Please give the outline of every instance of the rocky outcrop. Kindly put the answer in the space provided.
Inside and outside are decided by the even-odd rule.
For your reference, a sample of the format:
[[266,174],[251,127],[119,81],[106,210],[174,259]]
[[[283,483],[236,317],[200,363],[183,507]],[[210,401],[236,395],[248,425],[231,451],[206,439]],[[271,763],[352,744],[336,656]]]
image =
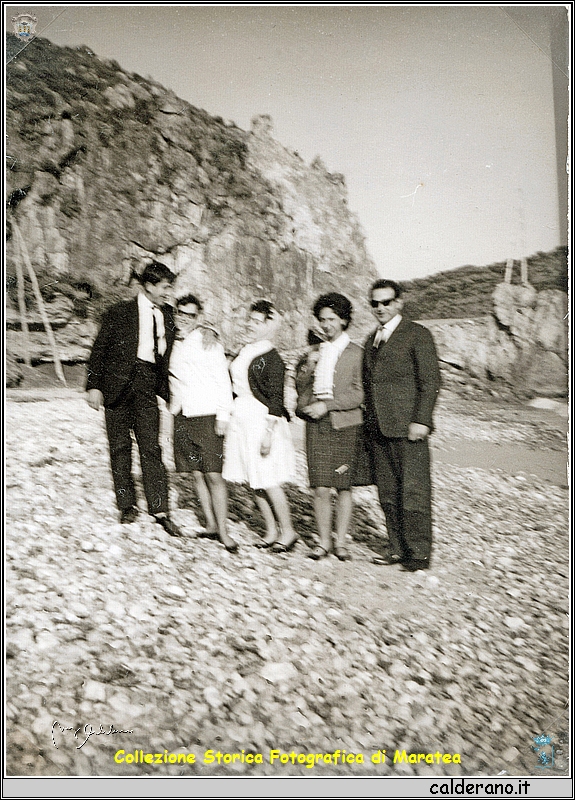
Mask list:
[[493,315],[475,319],[455,320],[425,320],[421,322],[433,332],[448,383],[463,386],[471,384],[496,391],[505,389],[524,397],[542,396],[547,397],[562,397],[567,395],[568,354],[567,307],[567,294],[557,290],[545,290],[538,292],[531,286],[503,283],[497,286],[493,294]]
[[[25,351],[16,304],[16,261],[21,258],[11,234],[11,222],[16,219],[40,282],[62,360],[77,362],[87,359],[102,309],[131,293],[130,274],[148,260],[160,259],[177,273],[176,293],[195,292],[204,300],[208,314],[218,319],[226,344],[232,349],[239,345],[248,304],[262,295],[274,300],[284,315],[282,348],[290,351],[303,345],[313,297],[323,291],[342,290],[355,301],[357,326],[350,333],[360,342],[373,323],[364,300],[366,287],[376,275],[359,223],[348,207],[344,176],[330,173],[318,157],[309,166],[273,138],[273,123],[268,115],[255,116],[249,133],[191,106],[158,84],[122,70],[115,62],[98,60],[88,48],[60,48],[36,38],[18,53],[9,51],[15,37],[9,36],[7,79],[7,186],[9,203],[7,257],[7,349],[13,364],[23,359]],[[425,320],[436,336],[446,376],[454,385],[500,387],[525,395],[563,396],[566,392],[567,340],[565,321],[567,294],[555,288],[562,282],[566,253],[539,254],[528,262],[534,286],[499,284],[493,294],[493,312],[488,317],[453,321]],[[482,304],[501,269],[462,268],[406,286],[407,314],[429,317],[430,308],[453,315],[454,297],[469,301],[460,316],[489,312]],[[31,305],[30,349],[33,362],[52,361],[52,353],[41,321]]]
[[[413,280],[404,283],[405,309],[411,319],[465,319],[491,315],[493,308],[493,293],[502,281],[512,284],[512,274],[517,265],[513,259],[482,266],[464,266]],[[560,246],[551,251],[535,253],[521,260],[521,274],[514,279],[527,282],[538,292],[549,289],[567,292],[569,279],[568,248]]]
[[[9,305],[16,309],[14,281],[16,260],[21,257],[10,234],[10,220],[16,218],[48,302],[56,295],[71,297],[83,285],[91,296],[86,317],[97,319],[103,308],[132,291],[128,286],[132,269],[140,269],[145,261],[158,258],[177,273],[177,293],[193,290],[205,301],[208,312],[221,320],[227,343],[237,340],[249,302],[264,295],[274,300],[285,316],[284,343],[303,342],[313,297],[324,290],[341,289],[353,298],[362,296],[375,274],[358,221],[349,209],[343,176],[330,174],[318,158],[309,166],[273,138],[270,117],[256,117],[250,132],[196,109],[156,83],[125,72],[114,62],[98,60],[87,48],[61,48],[37,38],[9,62],[7,80],[8,185],[9,207],[7,258]],[[78,340],[69,352],[74,359],[84,354],[84,344]],[[85,333],[84,316],[74,317]],[[21,335],[14,330],[15,347]]]

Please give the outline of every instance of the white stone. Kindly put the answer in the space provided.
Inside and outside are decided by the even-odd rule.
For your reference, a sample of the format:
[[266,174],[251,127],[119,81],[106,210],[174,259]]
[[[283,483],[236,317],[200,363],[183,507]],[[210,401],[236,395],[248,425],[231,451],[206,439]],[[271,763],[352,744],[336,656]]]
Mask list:
[[91,614],[90,610],[83,604],[79,602],[74,602],[69,605],[69,610],[71,614],[75,615],[80,618],[88,618]]
[[43,630],[38,633],[36,637],[36,647],[40,650],[52,650],[58,648],[60,644],[60,642],[58,638],[48,631]]
[[204,690],[203,694],[206,701],[211,708],[219,708],[222,704],[223,700],[221,692],[213,686],[209,686]]
[[536,673],[540,671],[540,669],[536,663],[530,659],[526,657],[522,656],[516,656],[515,661],[522,665],[526,669],[530,672]]
[[52,716],[42,712],[33,722],[31,728],[32,732],[42,741],[51,742],[51,736],[52,726],[54,721]]
[[514,631],[516,631],[526,627],[525,623],[522,618],[516,617],[504,617],[504,622],[507,627]]
[[264,666],[261,671],[260,674],[264,679],[272,683],[276,683],[283,682],[295,679],[299,675],[297,668],[290,662],[278,662],[276,663],[269,663]]
[[120,603],[115,600],[108,600],[105,607],[108,614],[115,619],[122,619],[125,614],[125,607]]
[[186,592],[180,587],[176,585],[170,585],[163,588],[163,593],[169,595],[167,596],[173,597],[179,599],[184,599],[186,596]]
[[90,680],[84,684],[84,698],[87,700],[101,702],[105,702],[106,698],[106,685],[99,682]]
[[503,760],[507,762],[512,762],[520,755],[519,750],[515,747],[511,745],[503,754]]
[[27,627],[14,631],[12,629],[7,637],[10,643],[14,643],[21,650],[30,652],[34,647],[34,641],[31,629]]

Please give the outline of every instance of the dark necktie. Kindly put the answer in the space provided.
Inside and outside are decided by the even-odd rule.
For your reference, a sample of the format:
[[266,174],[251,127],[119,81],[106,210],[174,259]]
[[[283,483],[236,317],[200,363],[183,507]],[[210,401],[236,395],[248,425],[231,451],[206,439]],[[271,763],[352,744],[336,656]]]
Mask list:
[[157,322],[156,320],[155,311],[152,312],[153,322],[153,334],[154,356],[154,361],[157,366],[159,363],[159,358],[158,335]]
[[387,341],[390,335],[388,330],[382,326],[377,330],[376,335],[374,339],[373,346],[374,348],[378,348],[381,343],[385,344]]

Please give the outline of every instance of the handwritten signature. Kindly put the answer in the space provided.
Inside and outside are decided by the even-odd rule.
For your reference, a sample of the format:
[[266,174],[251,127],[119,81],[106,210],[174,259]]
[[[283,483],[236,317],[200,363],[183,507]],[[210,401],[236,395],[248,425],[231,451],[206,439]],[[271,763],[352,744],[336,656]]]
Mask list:
[[113,734],[122,733],[133,733],[133,730],[117,730],[113,725],[109,725],[106,729],[101,723],[98,730],[94,728],[90,723],[75,729],[71,726],[62,726],[58,721],[54,721],[52,725],[52,729],[51,733],[54,746],[58,749],[55,738],[55,729],[59,729],[62,734],[68,731],[74,731],[74,738],[78,740],[84,736],[84,741],[75,748],[80,749],[93,736],[104,735],[108,736]]

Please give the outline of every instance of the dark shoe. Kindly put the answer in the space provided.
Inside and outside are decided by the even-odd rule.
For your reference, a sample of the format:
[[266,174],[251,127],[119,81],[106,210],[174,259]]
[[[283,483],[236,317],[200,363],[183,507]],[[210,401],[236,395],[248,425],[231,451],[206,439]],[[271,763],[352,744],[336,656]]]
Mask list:
[[403,563],[401,567],[401,571],[406,572],[416,572],[416,571],[429,569],[429,561],[425,560],[410,560]]
[[401,556],[397,555],[393,555],[386,557],[381,557],[377,556],[372,559],[372,563],[379,566],[390,566],[394,565],[401,564],[403,560]]
[[309,555],[309,558],[316,560],[320,560],[329,556],[330,552],[323,547],[318,545]]
[[197,538],[213,540],[217,541],[220,537],[217,531],[199,531],[197,534]]
[[178,538],[183,538],[183,534],[175,523],[167,516],[160,517],[156,516],[154,520],[164,528],[164,529],[170,536]]
[[267,549],[273,547],[273,546],[278,543],[275,541],[271,542],[267,542],[263,540],[261,540],[254,543],[254,547],[258,549]]
[[220,539],[226,550],[231,553],[235,553],[237,552],[239,548],[238,543],[230,539],[228,543],[224,542]]
[[343,561],[351,561],[352,559],[351,555],[346,547],[334,547],[334,554],[338,560]]
[[139,509],[135,506],[133,506],[128,508],[121,511],[121,515],[120,520],[121,524],[130,524],[136,521],[139,514]]
[[283,553],[287,553],[293,550],[300,537],[296,536],[288,545],[284,544],[280,542],[275,542],[271,548],[271,552],[279,554]]

